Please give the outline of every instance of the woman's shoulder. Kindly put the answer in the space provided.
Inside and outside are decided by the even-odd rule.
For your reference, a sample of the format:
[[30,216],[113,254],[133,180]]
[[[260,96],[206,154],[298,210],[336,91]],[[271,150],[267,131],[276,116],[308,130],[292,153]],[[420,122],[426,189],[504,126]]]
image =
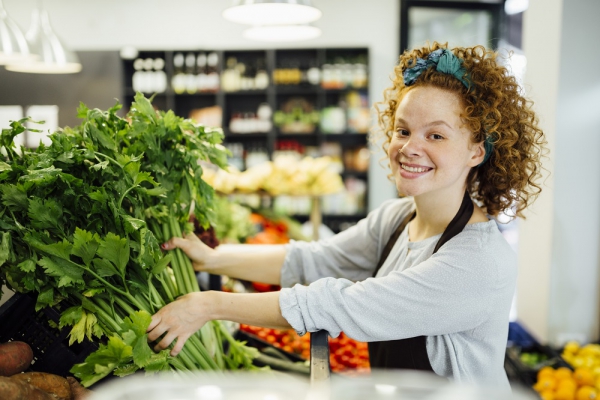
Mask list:
[[378,207],[369,213],[368,218],[375,224],[385,230],[391,229],[395,229],[401,220],[402,221],[415,207],[413,197],[404,197],[402,198],[398,198],[386,200]]

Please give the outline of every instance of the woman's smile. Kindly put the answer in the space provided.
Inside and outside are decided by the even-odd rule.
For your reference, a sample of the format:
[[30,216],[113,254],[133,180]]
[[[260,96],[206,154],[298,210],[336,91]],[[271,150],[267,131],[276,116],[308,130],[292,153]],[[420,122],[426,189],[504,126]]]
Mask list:
[[415,164],[405,163],[399,162],[400,167],[399,171],[402,177],[408,179],[412,179],[417,178],[433,170],[433,168],[419,165]]

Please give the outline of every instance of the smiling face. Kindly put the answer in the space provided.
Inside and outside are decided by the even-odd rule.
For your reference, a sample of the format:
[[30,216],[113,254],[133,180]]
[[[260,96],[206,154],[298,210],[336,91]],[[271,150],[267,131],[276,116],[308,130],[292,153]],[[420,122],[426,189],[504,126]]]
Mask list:
[[471,168],[476,166],[483,160],[484,154],[483,144],[474,144],[471,140],[471,133],[461,120],[462,105],[459,97],[451,92],[430,86],[413,87],[403,95],[396,109],[394,131],[388,150],[389,161],[398,192],[402,195],[413,196],[435,195],[442,197],[456,195],[462,196],[466,187],[466,179]]

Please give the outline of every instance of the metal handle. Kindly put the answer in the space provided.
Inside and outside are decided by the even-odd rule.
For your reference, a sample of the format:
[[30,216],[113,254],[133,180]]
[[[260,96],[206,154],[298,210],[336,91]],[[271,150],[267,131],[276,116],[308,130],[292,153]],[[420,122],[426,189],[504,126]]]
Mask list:
[[326,381],[330,378],[329,349],[328,342],[328,332],[323,330],[311,333],[310,346],[310,377],[311,383]]

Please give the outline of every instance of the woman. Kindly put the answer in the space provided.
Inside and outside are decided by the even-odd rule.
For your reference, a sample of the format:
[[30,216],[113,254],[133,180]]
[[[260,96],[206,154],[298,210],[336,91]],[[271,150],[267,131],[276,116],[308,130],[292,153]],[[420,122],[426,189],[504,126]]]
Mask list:
[[393,179],[402,198],[387,201],[353,227],[327,240],[308,243],[296,242],[283,246],[247,246],[247,250],[234,252],[225,246],[212,250],[194,238],[173,238],[162,247],[167,250],[179,247],[193,260],[195,269],[253,281],[280,284],[285,288],[278,292],[262,294],[233,294],[210,292],[189,294],[158,311],[148,329],[151,342],[166,334],[155,347],[163,350],[177,338],[172,354],[178,354],[187,338],[209,320],[220,319],[261,326],[295,329],[300,334],[325,329],[334,338],[342,331],[353,339],[369,342],[372,367],[428,370],[460,382],[509,387],[503,365],[508,329],[508,317],[516,281],[516,256],[500,234],[495,221],[487,218],[515,207],[519,216],[541,189],[536,182],[540,175],[540,157],[545,143],[534,114],[512,75],[496,62],[496,54],[481,47],[448,49],[434,42],[433,46],[405,52],[396,68],[392,87],[386,90],[379,116]]

